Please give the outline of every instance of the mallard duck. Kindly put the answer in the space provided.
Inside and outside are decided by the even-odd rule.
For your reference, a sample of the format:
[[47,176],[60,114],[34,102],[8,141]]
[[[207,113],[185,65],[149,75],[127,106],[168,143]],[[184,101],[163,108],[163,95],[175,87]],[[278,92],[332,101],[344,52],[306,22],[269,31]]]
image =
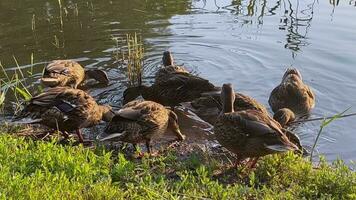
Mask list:
[[173,56],[170,51],[164,51],[162,59],[163,67],[158,70],[155,76],[155,83],[160,83],[158,82],[164,81],[170,78],[175,73],[185,73],[189,74],[189,72],[182,66],[178,66],[174,64],[174,61]]
[[65,86],[73,88],[77,88],[79,84],[83,82],[87,78],[92,78],[103,84],[107,85],[109,82],[106,72],[96,69],[85,69],[78,63],[74,61],[70,60],[55,60],[50,63],[45,67],[41,81],[45,86],[50,87],[55,87],[59,86],[63,87]]
[[172,130],[175,133],[179,140],[184,140],[185,136],[181,133],[179,128],[177,115],[172,111],[166,108],[160,104],[150,101],[135,100],[124,105],[122,109],[119,110],[108,125],[105,130],[104,136],[100,135],[97,137],[101,141],[110,140],[114,139],[120,141],[131,143],[133,144],[135,148],[137,143],[145,142],[148,153],[151,153],[150,146],[150,142],[152,138],[159,137],[163,135],[166,131],[168,129]]
[[221,99],[223,105],[223,109],[214,126],[214,133],[216,134],[216,138],[221,145],[235,154],[238,158],[236,164],[246,158],[254,158],[250,164],[250,168],[255,165],[259,157],[271,154],[293,150],[298,150],[298,147],[292,143],[282,131],[280,125],[264,113],[258,110],[247,110],[234,112],[234,108],[233,103],[235,99],[235,95],[231,84],[224,84],[222,88]]
[[296,118],[294,112],[287,108],[284,108],[280,109],[276,112],[275,112],[273,116],[274,120],[275,120],[280,123],[281,126],[284,127],[289,124],[289,123],[294,121]]
[[287,108],[294,112],[298,116],[303,116],[309,113],[315,104],[315,96],[313,92],[308,85],[302,82],[302,77],[300,73],[297,69],[293,68],[288,68],[283,76],[281,84],[274,88],[270,95],[269,100],[269,104],[274,112],[276,112],[280,109]]
[[83,142],[83,137],[79,129],[93,126],[97,124],[102,120],[106,121],[110,121],[114,114],[109,106],[98,105],[94,99],[88,94],[82,90],[63,87],[57,87],[53,88],[50,88],[39,95],[32,98],[27,106],[21,111],[20,115],[16,117],[16,120],[23,118],[31,117],[31,121],[24,121],[24,123],[39,123],[58,130],[68,132],[76,131],[80,141]]
[[[199,117],[205,121],[211,123],[209,124],[214,124],[221,111],[222,107],[221,105],[222,105],[220,98],[220,94],[218,93],[211,93],[207,95],[199,98],[198,98],[187,104],[184,105],[193,112],[196,113]],[[256,100],[251,97],[248,96],[240,93],[235,93],[234,110],[237,111],[252,109],[258,110],[265,113],[269,113],[268,112],[264,105],[263,105]]]
[[144,86],[144,85],[133,87],[128,88],[124,91],[123,96],[124,101],[122,102],[125,104],[135,99],[141,95],[144,99],[156,102],[161,104],[165,106],[171,106],[172,108],[182,102],[191,101],[201,96],[203,93],[215,91],[219,91],[221,89],[216,87],[211,83],[207,80],[191,74],[187,73],[181,73],[177,72],[168,79],[157,82],[150,86]]

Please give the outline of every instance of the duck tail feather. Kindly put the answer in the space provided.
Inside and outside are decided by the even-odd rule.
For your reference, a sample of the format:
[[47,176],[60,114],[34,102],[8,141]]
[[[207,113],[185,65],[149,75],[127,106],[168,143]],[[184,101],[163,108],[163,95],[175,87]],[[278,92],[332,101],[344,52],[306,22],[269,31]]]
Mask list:
[[16,119],[16,117],[13,121],[12,119],[12,123],[17,124],[37,124],[42,122],[42,119],[38,119],[26,118]]
[[105,134],[100,134],[95,138],[101,142],[109,140],[116,138],[118,138],[115,140],[121,140],[119,139],[125,135],[125,132],[123,132],[121,133]]

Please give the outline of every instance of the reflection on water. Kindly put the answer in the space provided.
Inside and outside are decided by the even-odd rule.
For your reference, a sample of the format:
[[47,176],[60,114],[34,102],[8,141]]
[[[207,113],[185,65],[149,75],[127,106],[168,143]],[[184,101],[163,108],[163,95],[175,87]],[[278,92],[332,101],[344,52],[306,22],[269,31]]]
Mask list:
[[[0,5],[0,61],[10,75],[17,69],[16,60],[25,73],[25,83],[32,92],[37,91],[42,70],[47,62],[56,59],[75,59],[87,68],[103,68],[108,74],[111,82],[108,88],[91,88],[89,92],[101,103],[120,105],[122,93],[128,83],[125,66],[120,65],[119,53],[124,44],[122,41],[126,34],[136,32],[143,38],[146,52],[144,63],[144,82],[148,84],[153,81],[152,77],[161,61],[161,53],[168,48],[174,52],[178,64],[184,64],[191,70],[219,85],[225,82],[232,82],[238,90],[252,96],[267,105],[268,93],[279,83],[285,68],[290,65],[298,67],[304,76],[304,80],[313,87],[317,96],[317,105],[312,115],[317,116],[330,115],[356,105],[356,73],[353,68],[356,62],[355,30],[356,24],[356,0],[345,1],[333,0],[328,1],[306,0],[145,0],[139,0],[64,0],[60,1],[38,0],[1,0]],[[340,154],[346,160],[355,159],[355,148],[353,144],[356,138],[353,132],[356,128],[351,117],[333,123],[326,128],[319,147],[320,152],[327,155],[330,161]],[[320,125],[317,121],[296,128],[306,145],[311,145]],[[7,106],[11,107],[9,102],[14,100],[13,95],[7,95]],[[33,68],[33,76],[26,73]],[[5,76],[1,71],[0,78]]]
[[315,0],[309,3],[306,1],[296,1],[294,5],[291,1],[283,2],[284,15],[280,18],[280,23],[279,29],[288,31],[286,40],[287,40],[285,47],[291,49],[295,51],[299,51],[301,47],[308,45],[307,36],[308,30],[310,27],[313,16],[314,11]]

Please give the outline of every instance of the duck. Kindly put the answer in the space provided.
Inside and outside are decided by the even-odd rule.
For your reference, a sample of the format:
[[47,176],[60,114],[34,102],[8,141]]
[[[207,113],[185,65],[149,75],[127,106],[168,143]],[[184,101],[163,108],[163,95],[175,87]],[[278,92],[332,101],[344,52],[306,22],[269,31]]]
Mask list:
[[222,111],[217,120],[214,126],[214,131],[217,141],[224,147],[233,153],[237,156],[236,165],[240,164],[243,159],[251,158],[248,163],[248,167],[254,167],[260,157],[270,154],[280,153],[292,150],[298,150],[298,147],[289,140],[285,133],[281,130],[281,126],[267,115],[259,110],[252,109],[240,111],[234,111],[234,107],[233,105],[235,98],[235,94],[231,84],[224,84],[222,87],[221,97],[222,107]]
[[64,132],[75,132],[78,136],[80,142],[83,143],[83,136],[80,129],[91,127],[97,125],[101,120],[109,122],[114,115],[114,113],[110,106],[102,105],[98,105],[94,98],[82,90],[65,87],[54,87],[46,90],[42,93],[32,98],[29,102],[15,119],[15,121],[19,121],[23,123],[32,124],[42,124],[48,127]]
[[277,112],[280,109],[287,108],[291,110],[297,117],[301,117],[309,114],[315,105],[315,97],[314,93],[310,87],[302,81],[302,76],[298,69],[294,68],[288,68],[284,74],[281,83],[276,87],[272,91],[269,98],[269,104],[271,107],[273,112]]
[[176,135],[179,141],[185,140],[186,136],[181,133],[178,123],[178,116],[171,110],[158,103],[152,101],[134,100],[124,105],[120,110],[115,113],[115,115],[105,129],[104,133],[98,136],[97,139],[102,142],[108,140],[112,140],[121,141],[133,144],[135,149],[137,150],[137,144],[144,142],[146,145],[147,151],[150,155],[151,153],[150,143],[153,138],[159,138],[169,129]]
[[[193,100],[192,102],[185,103],[182,105],[190,110],[203,120],[213,125],[214,124],[222,109],[222,104],[220,98],[220,94],[217,92],[213,93],[210,93],[206,95]],[[248,110],[249,109],[254,110],[258,110],[264,113],[268,113],[266,107],[253,98],[244,94],[235,92],[234,109],[236,111]]]
[[150,86],[142,85],[130,87],[126,89],[123,93],[123,105],[135,99],[140,95],[146,100],[153,101],[161,104],[165,106],[170,106],[172,109],[176,106],[182,102],[186,102],[191,101],[202,96],[202,94],[221,90],[217,87],[208,80],[192,74],[188,72],[183,68],[174,68],[173,62],[172,60],[173,58],[170,52],[165,52],[163,56],[164,64],[168,68],[164,68],[158,71],[156,75],[155,82]]
[[107,75],[105,71],[97,69],[84,69],[78,62],[71,60],[54,60],[47,65],[44,69],[43,74],[41,81],[42,84],[48,87],[67,87],[76,88],[86,79],[92,78],[96,80],[100,83],[107,85],[109,84],[109,80]]
[[287,108],[283,108],[281,109],[280,109],[274,113],[273,118],[275,120],[283,127],[285,127],[296,119],[295,113],[291,110]]
[[169,51],[164,51],[163,54],[162,59],[163,67],[162,67],[156,72],[155,77],[155,83],[160,83],[158,82],[164,81],[170,78],[175,73],[182,73],[189,74],[191,73],[184,68],[186,67],[175,65],[173,56],[171,52]]

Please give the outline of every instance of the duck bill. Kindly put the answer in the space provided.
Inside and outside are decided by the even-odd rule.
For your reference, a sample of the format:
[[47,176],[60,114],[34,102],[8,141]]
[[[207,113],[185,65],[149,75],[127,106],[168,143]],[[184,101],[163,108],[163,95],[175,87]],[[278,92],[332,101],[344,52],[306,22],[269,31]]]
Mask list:
[[283,76],[282,80],[285,81],[286,78],[290,76],[288,75],[293,75],[293,74],[297,76],[302,80],[302,78],[301,74],[298,69],[294,68],[287,68],[287,69]]

